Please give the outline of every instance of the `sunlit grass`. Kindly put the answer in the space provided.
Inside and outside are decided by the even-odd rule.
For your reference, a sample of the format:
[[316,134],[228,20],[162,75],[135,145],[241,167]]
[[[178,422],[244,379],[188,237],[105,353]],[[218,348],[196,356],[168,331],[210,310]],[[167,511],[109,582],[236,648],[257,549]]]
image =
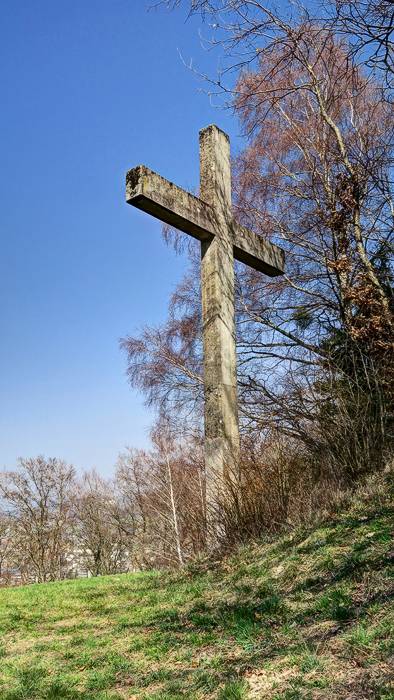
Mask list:
[[147,573],[69,581],[0,591],[0,700],[163,700],[192,699],[241,700],[264,697],[268,700],[363,697],[394,700],[391,687],[394,623],[391,601],[393,568],[392,539],[393,519],[388,478],[386,492],[356,501],[331,521],[309,530],[293,532],[272,543],[257,543],[241,549],[216,569],[201,561],[186,571],[172,574]]

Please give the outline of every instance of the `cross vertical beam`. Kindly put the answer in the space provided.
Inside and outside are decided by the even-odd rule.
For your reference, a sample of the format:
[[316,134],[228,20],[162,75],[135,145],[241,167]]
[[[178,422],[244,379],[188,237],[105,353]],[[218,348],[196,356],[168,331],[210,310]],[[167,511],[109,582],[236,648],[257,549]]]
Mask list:
[[239,464],[239,436],[237,398],[235,322],[234,301],[234,262],[232,230],[230,146],[228,136],[212,124],[200,132],[200,197],[214,210],[216,235],[210,239],[201,241],[201,274],[205,399],[205,454],[208,513],[211,505],[217,503],[218,493],[222,493],[226,480],[237,480]]
[[226,495],[226,483],[237,484],[239,477],[239,433],[237,399],[234,294],[234,258],[271,277],[284,273],[284,252],[234,220],[231,209],[231,179],[229,138],[218,127],[212,125],[200,131],[200,197],[194,196],[142,165],[129,170],[126,176],[126,201],[166,223],[198,239],[201,243],[201,279],[205,389],[205,450],[207,509],[210,525],[214,523],[217,506]]

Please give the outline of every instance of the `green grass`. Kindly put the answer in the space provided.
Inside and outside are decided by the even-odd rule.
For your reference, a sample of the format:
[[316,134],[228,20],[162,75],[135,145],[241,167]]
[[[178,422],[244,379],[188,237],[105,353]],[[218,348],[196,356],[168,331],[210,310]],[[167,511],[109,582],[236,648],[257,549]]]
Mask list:
[[367,488],[333,519],[313,528],[295,531],[270,543],[256,543],[242,549],[214,569],[202,561],[179,573],[139,573],[0,590],[0,700],[118,700],[124,699],[167,700],[188,699],[245,700],[249,698],[272,700],[314,700],[329,698],[370,698],[394,700],[393,672],[394,620],[392,607],[394,546],[393,537],[392,481],[390,474],[372,480]]

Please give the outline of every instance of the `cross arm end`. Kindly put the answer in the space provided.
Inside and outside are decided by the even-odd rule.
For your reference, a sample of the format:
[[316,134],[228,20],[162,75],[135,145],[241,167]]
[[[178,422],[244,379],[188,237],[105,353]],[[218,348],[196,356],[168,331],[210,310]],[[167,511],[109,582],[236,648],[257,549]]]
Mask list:
[[235,222],[234,225],[233,235],[234,257],[245,264],[271,277],[278,276],[284,274],[285,266],[285,252],[279,247],[262,238],[254,232]]
[[214,235],[214,224],[211,209],[206,203],[152,171],[144,165],[140,165],[128,171],[126,178],[126,200],[129,204],[149,213],[164,222],[200,240],[207,240]]

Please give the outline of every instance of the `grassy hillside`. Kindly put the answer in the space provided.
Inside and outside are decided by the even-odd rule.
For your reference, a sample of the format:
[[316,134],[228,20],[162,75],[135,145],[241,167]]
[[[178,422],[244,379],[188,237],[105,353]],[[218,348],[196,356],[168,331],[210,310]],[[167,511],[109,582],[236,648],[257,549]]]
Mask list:
[[107,700],[139,698],[161,700],[212,698],[231,700],[253,698],[296,700],[326,698],[393,700],[394,615],[390,603],[394,555],[391,475],[372,481],[353,503],[331,520],[311,530],[298,531],[269,544],[257,544],[243,549],[214,568],[200,565],[178,574],[143,573],[0,590],[0,700],[68,699],[83,700]]

